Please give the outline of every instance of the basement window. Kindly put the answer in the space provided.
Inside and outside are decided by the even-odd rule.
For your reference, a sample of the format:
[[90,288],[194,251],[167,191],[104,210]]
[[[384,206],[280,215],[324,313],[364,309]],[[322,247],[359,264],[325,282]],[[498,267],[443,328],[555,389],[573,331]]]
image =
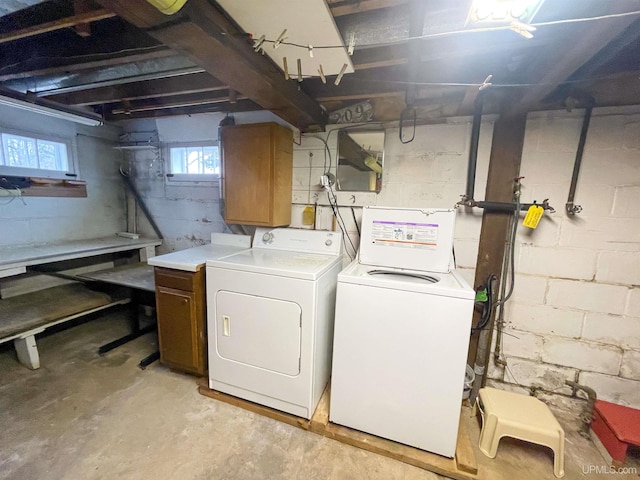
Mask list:
[[0,175],[32,177],[39,177],[59,179],[68,179],[76,177],[76,170],[72,154],[72,140],[2,129],[0,133],[1,148],[0,153]]
[[213,182],[218,180],[221,172],[220,161],[220,155],[217,142],[204,142],[200,143],[190,143],[170,144],[167,146],[166,175],[168,183],[174,184],[200,182]]

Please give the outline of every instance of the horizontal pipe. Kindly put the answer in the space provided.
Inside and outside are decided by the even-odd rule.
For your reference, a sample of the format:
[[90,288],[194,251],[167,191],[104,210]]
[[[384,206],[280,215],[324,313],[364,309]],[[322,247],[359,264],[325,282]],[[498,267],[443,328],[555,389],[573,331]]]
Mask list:
[[[514,202],[481,201],[473,201],[464,203],[464,205],[481,208],[488,210],[501,211],[514,211],[516,208],[516,203]],[[549,205],[545,199],[542,204],[534,203],[520,203],[520,211],[527,211],[532,206],[540,206],[546,211],[555,212],[555,209]]]

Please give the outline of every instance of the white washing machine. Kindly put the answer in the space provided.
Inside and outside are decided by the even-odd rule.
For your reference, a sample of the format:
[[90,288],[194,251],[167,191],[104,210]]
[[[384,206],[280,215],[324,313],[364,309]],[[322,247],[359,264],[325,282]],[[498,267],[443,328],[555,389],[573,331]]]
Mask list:
[[268,229],[257,228],[252,249],[220,259],[207,262],[206,272],[209,367],[209,384],[210,388],[305,418],[311,418],[328,381],[331,368],[331,356],[337,275],[342,268],[341,236],[336,232],[301,230],[285,228]]
[[365,207],[363,211],[361,244],[358,258],[339,274],[337,292],[330,407],[330,421],[448,457],[453,457],[455,452],[475,292],[452,267],[451,256],[455,216],[455,210],[420,209],[400,209]]

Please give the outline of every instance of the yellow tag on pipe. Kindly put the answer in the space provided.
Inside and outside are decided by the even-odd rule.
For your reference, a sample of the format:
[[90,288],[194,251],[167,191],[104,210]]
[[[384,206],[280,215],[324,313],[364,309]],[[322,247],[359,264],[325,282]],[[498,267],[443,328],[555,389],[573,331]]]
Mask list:
[[542,217],[545,209],[541,206],[536,205],[532,205],[528,210],[526,215],[523,221],[523,226],[534,229],[538,226],[539,222]]

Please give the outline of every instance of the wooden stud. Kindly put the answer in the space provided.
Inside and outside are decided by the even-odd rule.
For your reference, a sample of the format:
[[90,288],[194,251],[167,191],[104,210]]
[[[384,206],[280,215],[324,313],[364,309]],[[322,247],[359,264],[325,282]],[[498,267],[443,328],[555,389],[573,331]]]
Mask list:
[[116,14],[105,9],[98,9],[53,21],[30,27],[6,33],[0,34],[0,44],[45,33],[105,19],[115,17]]
[[[494,125],[487,184],[484,199],[488,201],[507,202],[513,202],[513,195],[514,179],[519,176],[522,152],[526,126],[527,115],[525,113],[515,116],[501,114]],[[493,211],[484,209],[480,236],[474,286],[486,285],[486,280],[489,274],[495,274],[498,278],[498,285],[502,269],[502,265],[505,248],[505,238],[514,213],[507,211]],[[479,334],[475,333],[471,338],[469,349],[468,364],[473,365],[475,361]],[[477,309],[474,313],[473,326],[478,323],[481,315]],[[493,332],[494,315],[487,326],[488,331]],[[488,348],[485,360],[486,366],[490,352]]]

